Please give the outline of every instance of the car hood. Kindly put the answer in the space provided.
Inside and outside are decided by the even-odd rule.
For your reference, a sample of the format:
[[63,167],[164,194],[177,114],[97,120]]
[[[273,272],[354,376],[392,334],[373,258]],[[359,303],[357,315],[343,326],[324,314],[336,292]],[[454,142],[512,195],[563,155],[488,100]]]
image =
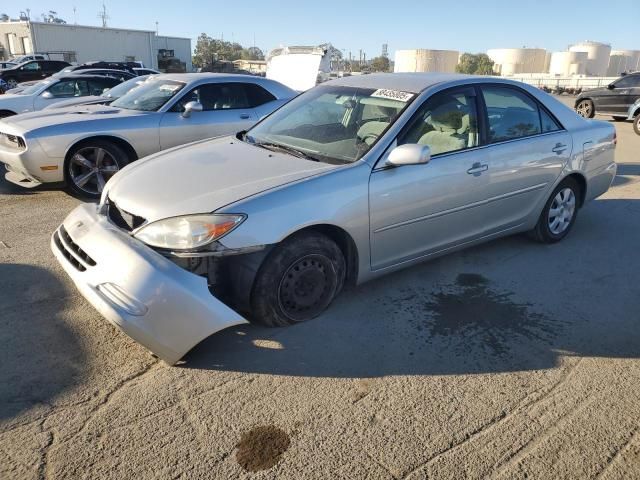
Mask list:
[[148,112],[115,108],[110,106],[100,105],[83,105],[57,109],[47,109],[5,118],[3,121],[17,129],[9,133],[20,134],[26,132],[53,125],[57,126],[70,123],[92,121],[101,121],[109,119],[129,117],[153,114],[157,112]]
[[232,203],[282,185],[333,170],[341,166],[306,160],[286,154],[274,152],[247,144],[232,137],[223,137],[217,139],[198,142],[156,154],[134,163],[120,172],[108,182],[103,199],[108,196],[109,200],[126,212],[145,218],[149,222],[180,215],[212,212]]

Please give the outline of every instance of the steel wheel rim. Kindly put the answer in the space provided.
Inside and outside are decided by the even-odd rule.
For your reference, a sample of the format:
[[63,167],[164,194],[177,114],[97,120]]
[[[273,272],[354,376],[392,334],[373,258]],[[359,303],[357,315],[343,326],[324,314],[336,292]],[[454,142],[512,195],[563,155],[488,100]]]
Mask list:
[[556,235],[560,235],[568,229],[573,219],[576,205],[576,198],[572,189],[568,188],[564,188],[557,193],[550,206],[548,216],[548,227],[552,234]]
[[332,262],[328,257],[318,254],[311,254],[298,259],[287,269],[280,282],[278,289],[278,299],[280,307],[286,316],[295,321],[299,321],[316,316],[326,308],[332,299],[336,286],[336,276]]
[[586,101],[581,101],[583,102],[580,102],[577,108],[577,113],[586,118],[590,117],[592,108],[590,102]]
[[69,164],[69,173],[71,180],[76,188],[87,194],[96,195],[100,194],[103,190],[106,183],[119,169],[117,162],[114,156],[105,149],[100,147],[86,147],[77,151],[71,158]]

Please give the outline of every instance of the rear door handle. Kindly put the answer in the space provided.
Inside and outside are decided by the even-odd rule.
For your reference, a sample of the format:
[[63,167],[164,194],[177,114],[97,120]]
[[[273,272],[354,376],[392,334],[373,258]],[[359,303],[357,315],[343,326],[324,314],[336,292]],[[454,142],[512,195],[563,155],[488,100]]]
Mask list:
[[567,148],[567,145],[561,144],[562,143],[557,143],[553,149],[551,150],[555,153],[559,155],[564,152]]
[[479,175],[483,172],[488,170],[488,165],[486,164],[480,164],[479,162],[473,164],[472,168],[468,169],[466,173],[478,176]]
[[241,119],[248,119],[252,116],[250,114],[246,113],[241,113],[240,116]]

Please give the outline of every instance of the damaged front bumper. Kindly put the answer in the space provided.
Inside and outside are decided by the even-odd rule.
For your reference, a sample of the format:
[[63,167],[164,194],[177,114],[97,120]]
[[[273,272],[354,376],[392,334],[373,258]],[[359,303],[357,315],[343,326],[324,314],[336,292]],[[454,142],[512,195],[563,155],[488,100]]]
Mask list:
[[199,342],[222,329],[247,322],[243,317],[216,298],[209,290],[206,279],[185,270],[126,233],[111,224],[106,217],[98,214],[94,204],[84,204],[72,211],[52,237],[51,248],[56,257],[83,295],[102,315],[132,338],[150,350],[167,363],[174,364]]

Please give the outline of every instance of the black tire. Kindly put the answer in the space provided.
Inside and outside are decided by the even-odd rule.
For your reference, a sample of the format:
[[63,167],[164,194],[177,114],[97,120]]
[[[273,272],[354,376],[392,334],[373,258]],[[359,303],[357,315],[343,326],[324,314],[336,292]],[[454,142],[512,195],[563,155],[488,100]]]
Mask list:
[[314,232],[302,232],[287,239],[270,253],[258,271],[251,293],[251,318],[259,323],[271,327],[285,326],[309,320],[319,315],[326,309],[341,290],[345,279],[346,265],[343,253],[335,242],[324,235]]
[[[130,159],[125,151],[117,145],[107,140],[88,140],[73,148],[67,156],[64,166],[64,178],[67,186],[73,195],[83,198],[92,199],[99,199],[104,185],[109,178],[128,164]],[[76,180],[82,176],[82,165],[75,162],[75,154],[86,155],[88,160],[93,161],[95,164],[104,162],[104,171],[99,171],[92,176],[84,185],[80,185]],[[101,149],[104,151],[101,162],[97,161],[97,156],[91,158],[91,151],[97,151]],[[86,170],[88,174],[90,170]]]
[[16,113],[8,110],[0,110],[0,119],[9,117],[15,115],[16,115]]
[[636,134],[640,135],[640,114],[637,114],[633,121],[633,128]]
[[[573,227],[580,207],[581,189],[578,183],[573,178],[565,178],[554,190],[545,204],[537,223],[534,229],[530,232],[530,236],[541,243],[555,243],[566,237]],[[570,220],[562,222],[565,227],[560,231],[553,231],[550,224],[554,224],[551,219],[555,217],[550,214],[554,201],[561,191],[565,191],[568,189],[571,191],[574,199],[574,206],[571,212]],[[561,209],[564,219],[568,213],[568,209]]]
[[613,120],[616,122],[618,122],[625,121],[627,117],[623,116],[612,116]]
[[576,104],[575,111],[581,116],[585,118],[593,118],[595,114],[595,107],[592,100],[588,99],[582,99]]

